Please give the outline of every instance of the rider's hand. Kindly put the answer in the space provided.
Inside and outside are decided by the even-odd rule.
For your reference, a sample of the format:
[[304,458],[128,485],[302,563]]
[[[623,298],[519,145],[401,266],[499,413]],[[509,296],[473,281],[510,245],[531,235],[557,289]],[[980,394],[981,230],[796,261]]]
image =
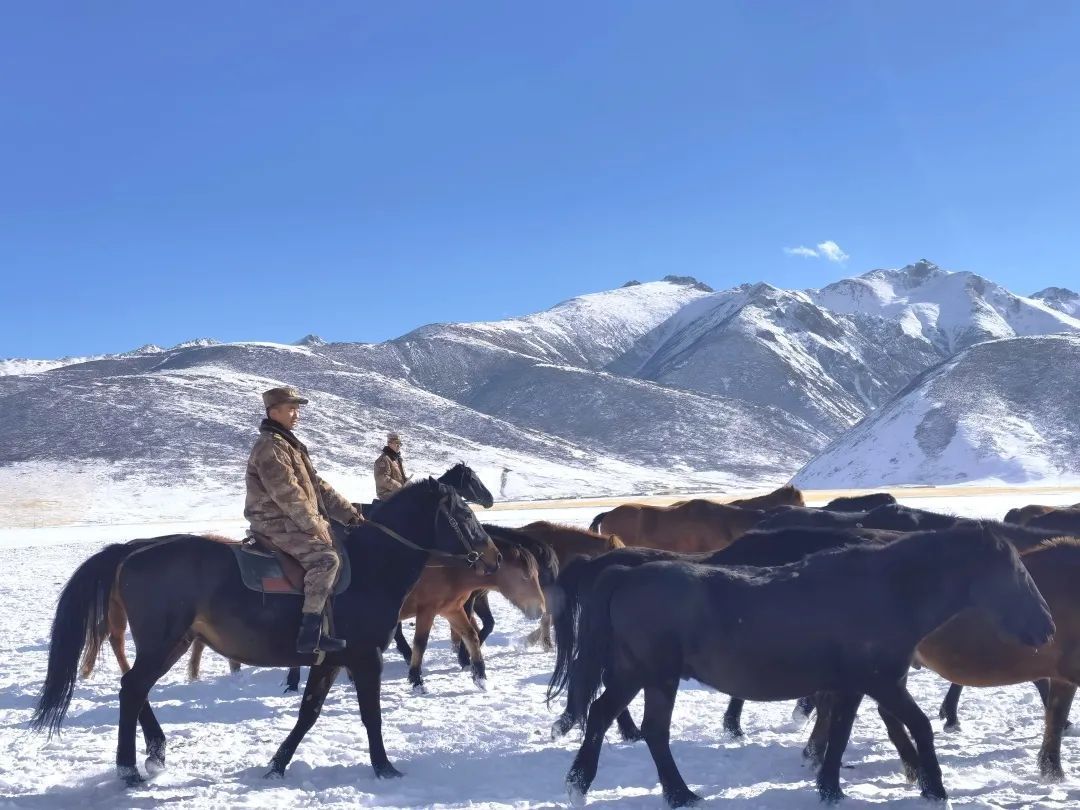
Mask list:
[[350,525],[357,526],[363,524],[366,520],[363,515],[359,510],[356,510],[355,516]]
[[325,524],[320,528],[316,534],[316,537],[326,543],[332,545],[333,541],[329,525]]

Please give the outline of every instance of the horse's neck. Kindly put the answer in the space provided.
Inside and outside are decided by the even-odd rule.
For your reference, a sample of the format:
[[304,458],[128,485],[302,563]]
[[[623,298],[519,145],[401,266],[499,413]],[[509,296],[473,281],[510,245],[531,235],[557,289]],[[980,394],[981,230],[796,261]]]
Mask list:
[[[903,552],[903,557],[895,561],[894,575],[899,573],[897,590],[906,604],[913,623],[913,631],[922,638],[971,605],[970,587],[974,574],[972,565],[960,555],[953,553],[946,547],[950,540],[929,536],[913,542]],[[890,549],[887,545],[883,551],[899,550],[899,544]]]
[[[420,578],[428,558],[427,552],[409,548],[374,526],[361,526],[350,535],[346,548],[350,556],[353,578],[357,588],[376,588],[402,600]],[[433,540],[431,528],[412,517],[403,520],[380,514],[380,523],[393,530],[417,545],[424,547]]]

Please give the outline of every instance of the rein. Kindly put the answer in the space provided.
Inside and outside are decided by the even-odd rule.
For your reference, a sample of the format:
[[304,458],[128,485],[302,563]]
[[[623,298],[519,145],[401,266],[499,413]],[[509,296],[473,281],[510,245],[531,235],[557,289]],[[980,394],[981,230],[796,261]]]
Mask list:
[[439,510],[445,512],[449,522],[462,544],[467,550],[466,554],[445,552],[438,549],[430,549],[419,546],[389,527],[370,519],[365,520],[362,525],[369,525],[382,532],[395,541],[413,550],[422,552],[437,558],[464,564],[469,567],[475,567],[480,560],[480,553],[471,547],[463,535],[457,522],[446,509],[444,502],[440,502],[435,519],[437,523]]

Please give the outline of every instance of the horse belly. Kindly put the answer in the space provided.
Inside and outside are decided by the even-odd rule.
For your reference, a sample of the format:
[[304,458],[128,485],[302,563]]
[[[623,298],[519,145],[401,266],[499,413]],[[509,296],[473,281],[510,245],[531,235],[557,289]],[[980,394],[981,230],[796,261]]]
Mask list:
[[796,699],[826,687],[833,679],[830,669],[814,656],[802,657],[787,655],[782,651],[754,649],[734,642],[726,643],[721,642],[699,650],[685,662],[686,674],[730,696],[755,701],[767,701]]

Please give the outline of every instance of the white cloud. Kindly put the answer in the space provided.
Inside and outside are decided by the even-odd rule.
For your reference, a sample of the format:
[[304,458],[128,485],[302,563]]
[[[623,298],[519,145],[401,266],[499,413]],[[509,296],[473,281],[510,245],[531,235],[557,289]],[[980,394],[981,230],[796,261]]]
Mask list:
[[836,242],[828,240],[816,245],[820,255],[832,262],[841,263],[847,260],[849,257],[840,247]]
[[823,258],[831,262],[843,263],[850,257],[840,247],[837,243],[831,240],[827,240],[820,243],[814,248],[803,246],[782,249],[788,255],[809,258]]

